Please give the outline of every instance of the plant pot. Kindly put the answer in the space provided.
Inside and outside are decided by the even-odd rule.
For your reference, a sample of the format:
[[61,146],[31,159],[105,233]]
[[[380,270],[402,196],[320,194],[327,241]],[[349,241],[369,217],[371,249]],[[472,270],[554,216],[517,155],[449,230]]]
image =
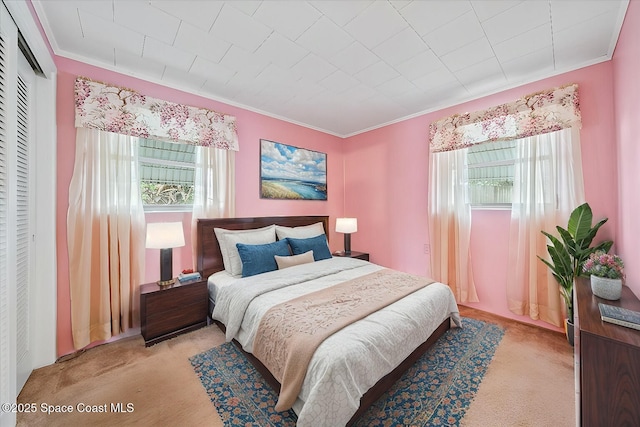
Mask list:
[[574,325],[572,321],[567,318],[564,323],[565,331],[566,336],[568,341],[571,346],[574,346]]
[[611,300],[616,300],[620,299],[621,295],[622,287],[622,279],[613,279],[600,277],[591,275],[591,288],[594,295],[604,299]]

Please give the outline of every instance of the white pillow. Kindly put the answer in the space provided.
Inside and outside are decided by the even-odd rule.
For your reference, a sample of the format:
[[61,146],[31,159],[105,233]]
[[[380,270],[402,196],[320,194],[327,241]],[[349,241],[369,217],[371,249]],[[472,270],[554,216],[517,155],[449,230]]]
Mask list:
[[305,226],[292,227],[288,227],[276,225],[276,234],[279,240],[281,240],[288,237],[301,239],[315,237],[325,233],[324,227],[322,221],[317,223]]
[[314,258],[312,249],[302,254],[289,256],[280,256],[276,255],[274,256],[279,270],[284,268],[291,267],[297,265],[303,264],[310,263],[314,262]]
[[213,228],[217,237],[221,251],[224,266],[226,271],[233,276],[241,276],[242,272],[242,263],[235,243],[254,244],[264,244],[276,242],[275,226],[271,225],[263,228],[244,230],[231,230],[219,228]]

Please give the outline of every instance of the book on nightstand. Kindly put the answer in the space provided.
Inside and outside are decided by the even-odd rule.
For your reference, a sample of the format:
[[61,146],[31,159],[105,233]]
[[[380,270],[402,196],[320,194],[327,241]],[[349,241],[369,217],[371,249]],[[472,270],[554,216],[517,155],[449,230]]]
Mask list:
[[200,273],[196,271],[197,272],[185,273],[181,273],[177,276],[180,283],[190,281],[202,279]]
[[606,304],[598,303],[599,308],[602,320],[611,323],[635,329],[640,330],[640,312]]

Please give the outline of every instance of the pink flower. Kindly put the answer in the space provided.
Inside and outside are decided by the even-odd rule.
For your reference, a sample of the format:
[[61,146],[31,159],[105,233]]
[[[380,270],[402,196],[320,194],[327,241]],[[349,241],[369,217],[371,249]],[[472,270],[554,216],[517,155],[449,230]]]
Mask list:
[[619,256],[605,253],[604,251],[597,251],[591,254],[589,258],[583,265],[583,272],[600,277],[616,279],[624,279],[624,269],[623,271],[624,264],[622,260]]

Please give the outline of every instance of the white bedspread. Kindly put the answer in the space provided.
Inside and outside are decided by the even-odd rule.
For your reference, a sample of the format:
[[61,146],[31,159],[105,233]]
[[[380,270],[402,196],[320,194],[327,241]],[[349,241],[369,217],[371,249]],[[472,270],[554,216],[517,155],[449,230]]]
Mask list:
[[[405,298],[346,327],[323,342],[313,356],[298,400],[293,408],[298,415],[298,426],[336,426],[345,425],[358,408],[361,396],[381,378],[392,370],[422,343],[426,340],[443,320],[451,316],[455,325],[460,326],[460,319],[456,302],[449,287],[440,283],[434,283]],[[235,338],[248,353],[252,351],[254,337],[261,318],[269,308],[289,299],[379,270],[380,266],[356,259],[340,257],[329,259],[240,279],[217,290],[216,304],[212,317],[227,325],[227,341]]]

